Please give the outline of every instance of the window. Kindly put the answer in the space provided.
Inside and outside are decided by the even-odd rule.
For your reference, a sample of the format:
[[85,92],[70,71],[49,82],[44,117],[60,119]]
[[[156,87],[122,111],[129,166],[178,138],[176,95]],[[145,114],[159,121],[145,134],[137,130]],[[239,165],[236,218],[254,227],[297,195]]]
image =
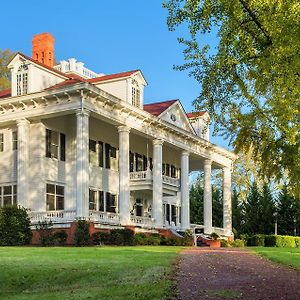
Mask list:
[[132,105],[138,107],[140,107],[140,91],[139,86],[136,80],[133,80],[132,83]]
[[17,131],[12,131],[12,148],[13,150],[17,150],[18,144],[18,140]]
[[144,169],[143,170],[144,165],[143,156],[137,153],[135,155],[136,169],[137,173],[139,171],[143,171]]
[[99,166],[102,167],[104,166],[103,151],[104,151],[103,142],[100,142],[99,140],[98,147],[98,152],[99,162]]
[[96,165],[97,167],[98,163],[97,146],[97,142],[93,140],[89,140],[89,161],[92,165]]
[[117,211],[117,202],[116,195],[112,194],[107,192],[106,195],[106,211],[109,212],[116,213]]
[[143,216],[143,203],[142,199],[136,199],[135,210],[136,216]]
[[130,152],[129,155],[129,168],[130,172],[134,172],[134,153]]
[[4,150],[4,134],[2,133],[0,133],[0,152],[3,152]]
[[56,159],[60,158],[61,161],[65,161],[65,147],[66,139],[65,134],[56,132],[52,130],[46,129],[46,157],[52,158],[56,158]]
[[89,192],[89,210],[99,211],[103,212],[105,211],[104,202],[104,193],[103,191],[93,190],[95,189],[90,189]]
[[0,186],[0,206],[6,206],[13,205],[17,205],[17,185],[7,185],[5,186]]
[[[109,169],[112,167],[114,169],[117,156],[117,149],[109,144],[105,144],[105,167]],[[110,160],[113,159],[115,160]],[[113,161],[113,166],[112,164]]]
[[171,166],[171,177],[176,178],[176,167],[172,165]]
[[52,184],[47,184],[46,187],[46,206],[48,211],[55,210],[64,210],[64,186]]
[[177,214],[177,207],[175,205],[171,205],[171,220],[176,226]]
[[24,64],[23,64],[19,67],[18,72],[17,76],[16,74],[17,88],[17,95],[23,95],[28,93],[28,66]]

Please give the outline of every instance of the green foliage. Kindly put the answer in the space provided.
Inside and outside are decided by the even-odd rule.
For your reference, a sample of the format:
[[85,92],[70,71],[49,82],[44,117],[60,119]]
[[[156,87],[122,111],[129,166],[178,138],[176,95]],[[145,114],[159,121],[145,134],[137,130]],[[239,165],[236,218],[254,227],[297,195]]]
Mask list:
[[92,234],[91,238],[93,245],[103,245],[103,244],[107,245],[109,244],[109,240],[110,234],[109,232],[96,232]]
[[[300,99],[299,74],[300,63],[298,56],[300,49],[300,37],[297,30],[300,24],[300,7],[294,0],[278,1],[268,0],[264,1],[254,0],[245,1],[241,0],[234,1],[220,0],[170,0],[164,2],[164,7],[168,9],[168,17],[167,22],[170,30],[181,24],[187,24],[190,32],[188,40],[182,38],[178,40],[186,47],[183,52],[186,63],[182,66],[177,67],[178,70],[190,70],[190,76],[194,77],[201,85],[201,93],[194,103],[196,110],[208,110],[212,118],[216,123],[216,130],[230,139],[236,150],[246,152],[250,149],[262,176],[279,180],[286,174],[295,194],[300,194],[300,159],[299,155],[300,137],[299,101],[294,99]],[[212,44],[217,38],[217,45],[211,48]]]
[[220,236],[215,232],[212,232],[210,235],[210,236],[213,240],[217,240]]
[[7,67],[7,65],[11,58],[13,57],[14,53],[7,49],[5,50],[1,50],[0,48],[0,91],[2,90],[10,87],[10,71]]
[[223,239],[220,240],[221,244],[221,247],[230,247],[231,246],[229,242],[227,241],[229,240]]
[[232,247],[236,247],[240,248],[245,247],[245,243],[244,240],[239,239],[235,239],[235,240],[230,243],[230,244]]
[[257,235],[250,236],[247,241],[247,246],[263,246],[261,247],[265,246],[265,235],[259,234],[255,234]]
[[197,181],[197,183],[191,186],[190,193],[190,220],[192,224],[203,224],[203,188]]
[[296,242],[297,239],[297,242],[299,238],[296,239],[296,238],[292,236],[288,236],[272,235],[268,235],[270,236],[265,236],[265,246],[268,247],[278,247],[289,248],[293,248],[297,247]]
[[135,240],[135,244],[138,245],[151,245],[156,246],[160,245],[161,241],[161,238],[159,234],[152,234],[148,235],[142,234],[137,234],[134,236]]
[[36,224],[36,229],[38,232],[40,236],[40,242],[42,246],[53,246],[55,241],[54,239],[53,232],[53,227],[52,229],[53,223],[50,221],[39,221],[37,225]]
[[112,245],[116,245],[121,246],[126,245],[130,246],[134,245],[134,233],[132,230],[128,229],[114,229],[110,231],[109,243]]
[[74,244],[77,246],[86,246],[90,244],[89,224],[87,221],[83,220],[80,220],[76,222],[78,223],[77,224],[74,239]]
[[27,245],[31,242],[32,234],[30,227],[30,220],[27,213],[26,209],[22,207],[12,206],[6,206],[0,208],[0,246],[10,246],[23,245]]
[[58,231],[53,234],[54,244],[60,246],[61,246],[65,245],[67,240],[68,236],[67,232],[65,230],[61,230],[59,231]]

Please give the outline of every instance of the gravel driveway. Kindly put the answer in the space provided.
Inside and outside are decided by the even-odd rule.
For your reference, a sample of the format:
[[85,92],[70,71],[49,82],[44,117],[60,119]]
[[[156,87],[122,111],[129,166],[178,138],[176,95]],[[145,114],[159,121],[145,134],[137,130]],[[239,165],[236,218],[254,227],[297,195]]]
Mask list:
[[300,272],[280,266],[250,252],[243,249],[224,248],[220,249],[200,248],[196,248],[182,252],[175,277],[178,290],[178,299],[186,300],[197,299],[238,299],[265,300],[269,299],[300,300]]

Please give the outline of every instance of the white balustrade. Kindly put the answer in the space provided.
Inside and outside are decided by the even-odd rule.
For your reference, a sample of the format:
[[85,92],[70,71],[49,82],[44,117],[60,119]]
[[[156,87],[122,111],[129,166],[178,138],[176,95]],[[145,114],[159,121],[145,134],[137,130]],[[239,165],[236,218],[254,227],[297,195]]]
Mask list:
[[105,212],[94,211],[90,210],[89,213],[89,220],[92,221],[109,224],[119,225],[120,223],[120,219],[119,215],[115,213]]
[[130,180],[149,180],[147,179],[151,180],[152,178],[152,172],[148,170],[149,171],[142,171],[134,172],[130,172]]
[[164,183],[176,186],[178,187],[180,184],[179,185],[179,180],[180,179],[171,177],[164,175],[162,176],[163,180],[163,184]]
[[54,223],[64,222],[68,221],[66,222],[74,221],[76,216],[76,212],[74,211],[51,211],[47,212],[29,212],[29,217],[32,223],[37,224],[35,223],[46,221],[50,221]]
[[131,216],[131,222],[135,225],[145,227],[153,227],[154,222],[153,218],[137,216]]

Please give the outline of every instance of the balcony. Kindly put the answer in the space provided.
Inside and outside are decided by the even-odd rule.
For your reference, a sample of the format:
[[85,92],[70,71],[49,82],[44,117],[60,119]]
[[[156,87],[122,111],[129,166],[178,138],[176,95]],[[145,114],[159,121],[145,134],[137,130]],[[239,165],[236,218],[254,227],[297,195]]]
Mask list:
[[[151,169],[146,171],[130,172],[130,190],[152,190],[153,188],[153,175]],[[175,196],[178,191],[179,193],[180,185],[180,179],[171,177],[170,176],[162,175],[163,188],[163,192],[168,195],[173,196]]]
[[120,218],[118,214],[114,213],[106,212],[94,211],[90,210],[89,213],[89,220],[95,222],[97,222],[103,224],[116,225],[120,225]]
[[77,211],[74,210],[70,211],[59,211],[39,212],[29,212],[29,214],[28,214],[32,224],[35,225],[39,223],[37,222],[43,222],[45,221],[55,223],[69,223],[75,220],[76,216],[76,212]]
[[134,226],[142,227],[147,228],[153,228],[154,226],[154,220],[153,218],[137,216],[131,216],[131,221]]

